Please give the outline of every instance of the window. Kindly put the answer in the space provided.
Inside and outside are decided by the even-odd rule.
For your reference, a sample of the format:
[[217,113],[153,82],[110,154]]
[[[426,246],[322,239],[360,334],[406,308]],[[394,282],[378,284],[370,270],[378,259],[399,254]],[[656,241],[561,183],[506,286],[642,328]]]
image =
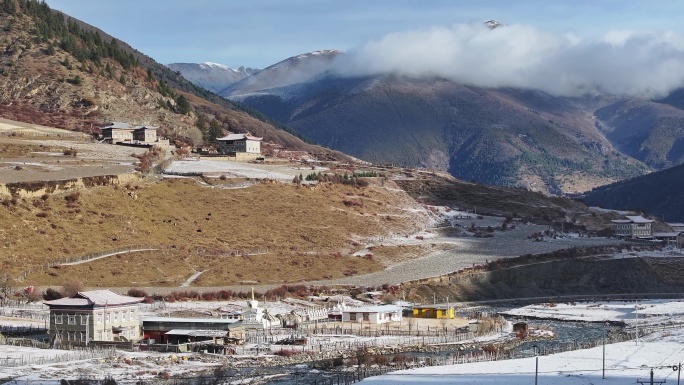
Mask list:
[[55,314],[55,324],[62,324],[63,322],[63,315],[61,314]]
[[82,342],[86,342],[86,333],[82,332],[80,332],[80,341]]
[[114,322],[118,322],[119,320],[119,312],[115,312],[114,315]]
[[102,323],[102,314],[97,314],[97,323],[100,324]]
[[70,341],[74,340],[75,336],[75,333],[73,332],[68,331],[67,334],[67,340]]
[[129,321],[133,321],[134,317],[135,310],[134,312],[134,310],[130,310],[132,311],[129,311]]
[[111,320],[110,315],[108,312],[105,316],[105,322],[110,322]]
[[363,321],[369,321],[369,313],[363,313]]
[[89,315],[81,315],[81,325],[88,325]]
[[69,314],[68,317],[68,324],[71,325],[75,325],[76,323],[76,316],[73,314]]
[[357,314],[355,313],[350,313],[349,316],[349,320],[352,321],[356,321],[357,317]]
[[97,338],[98,340],[102,340],[102,331],[98,331]]

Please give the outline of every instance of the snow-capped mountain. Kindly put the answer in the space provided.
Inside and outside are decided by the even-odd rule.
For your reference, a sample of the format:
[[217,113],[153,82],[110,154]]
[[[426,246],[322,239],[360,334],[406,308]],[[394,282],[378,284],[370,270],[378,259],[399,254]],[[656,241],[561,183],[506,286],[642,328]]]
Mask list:
[[277,63],[266,68],[229,86],[221,92],[218,94],[227,97],[247,94],[258,90],[269,89],[307,82],[312,79],[331,68],[333,60],[345,52],[337,50],[320,50],[294,56]]
[[233,69],[221,64],[208,62],[202,63],[174,63],[167,65],[171,70],[180,72],[182,76],[191,82],[210,91],[217,93],[223,90],[232,84],[245,78],[259,71],[259,69],[241,67]]

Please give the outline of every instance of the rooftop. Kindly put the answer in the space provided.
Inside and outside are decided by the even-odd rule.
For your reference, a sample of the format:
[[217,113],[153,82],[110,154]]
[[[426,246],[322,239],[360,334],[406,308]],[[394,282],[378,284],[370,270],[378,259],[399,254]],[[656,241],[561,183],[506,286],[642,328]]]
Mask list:
[[216,139],[219,141],[227,141],[244,140],[248,140],[261,141],[263,138],[253,136],[249,133],[231,133],[224,137],[218,138]]
[[132,304],[136,304],[142,301],[144,298],[125,296],[117,294],[108,290],[96,290],[90,291],[80,292],[73,296],[68,298],[63,298],[51,301],[45,301],[44,304],[50,306],[114,306]]

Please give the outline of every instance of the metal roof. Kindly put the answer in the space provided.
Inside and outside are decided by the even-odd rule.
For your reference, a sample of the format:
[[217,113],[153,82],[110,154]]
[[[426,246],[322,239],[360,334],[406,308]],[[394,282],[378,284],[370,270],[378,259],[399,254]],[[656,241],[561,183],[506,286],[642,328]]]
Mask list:
[[118,129],[133,129],[133,128],[129,123],[121,122],[113,122],[105,126],[101,127],[101,129],[111,128]]
[[136,304],[144,300],[144,298],[125,296],[117,294],[108,290],[96,290],[90,291],[80,292],[73,296],[68,298],[64,298],[51,301],[45,301],[44,304],[51,306],[115,306],[131,304]]
[[613,223],[651,223],[655,221],[651,220],[650,220],[641,216],[626,216],[625,219],[612,220]]
[[208,318],[193,318],[171,317],[146,317],[141,319],[144,322],[155,322],[178,323],[199,323],[197,324],[206,323],[213,323],[232,324],[240,322],[240,320],[234,319]]
[[360,312],[369,313],[373,313],[396,312],[401,312],[401,307],[393,305],[378,305],[380,306],[375,306],[353,307],[349,307],[340,311],[349,313],[352,312],[356,313]]
[[194,337],[224,337],[227,335],[227,331],[223,330],[197,330],[177,329],[173,329],[173,330],[166,332],[165,335],[180,335]]
[[251,134],[247,133],[242,133],[234,134],[236,133],[231,133],[224,137],[215,139],[218,141],[227,141],[244,140],[248,140],[261,141],[263,138],[252,136]]

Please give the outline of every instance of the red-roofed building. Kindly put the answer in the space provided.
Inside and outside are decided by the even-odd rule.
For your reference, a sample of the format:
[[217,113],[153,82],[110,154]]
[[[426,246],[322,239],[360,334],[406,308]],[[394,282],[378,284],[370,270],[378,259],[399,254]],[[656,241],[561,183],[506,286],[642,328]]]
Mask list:
[[120,295],[107,290],[90,291],[80,292],[72,297],[43,302],[50,308],[50,335],[53,340],[58,339],[63,343],[78,345],[86,345],[91,341],[134,341],[141,338],[138,305],[144,298],[139,298]]

